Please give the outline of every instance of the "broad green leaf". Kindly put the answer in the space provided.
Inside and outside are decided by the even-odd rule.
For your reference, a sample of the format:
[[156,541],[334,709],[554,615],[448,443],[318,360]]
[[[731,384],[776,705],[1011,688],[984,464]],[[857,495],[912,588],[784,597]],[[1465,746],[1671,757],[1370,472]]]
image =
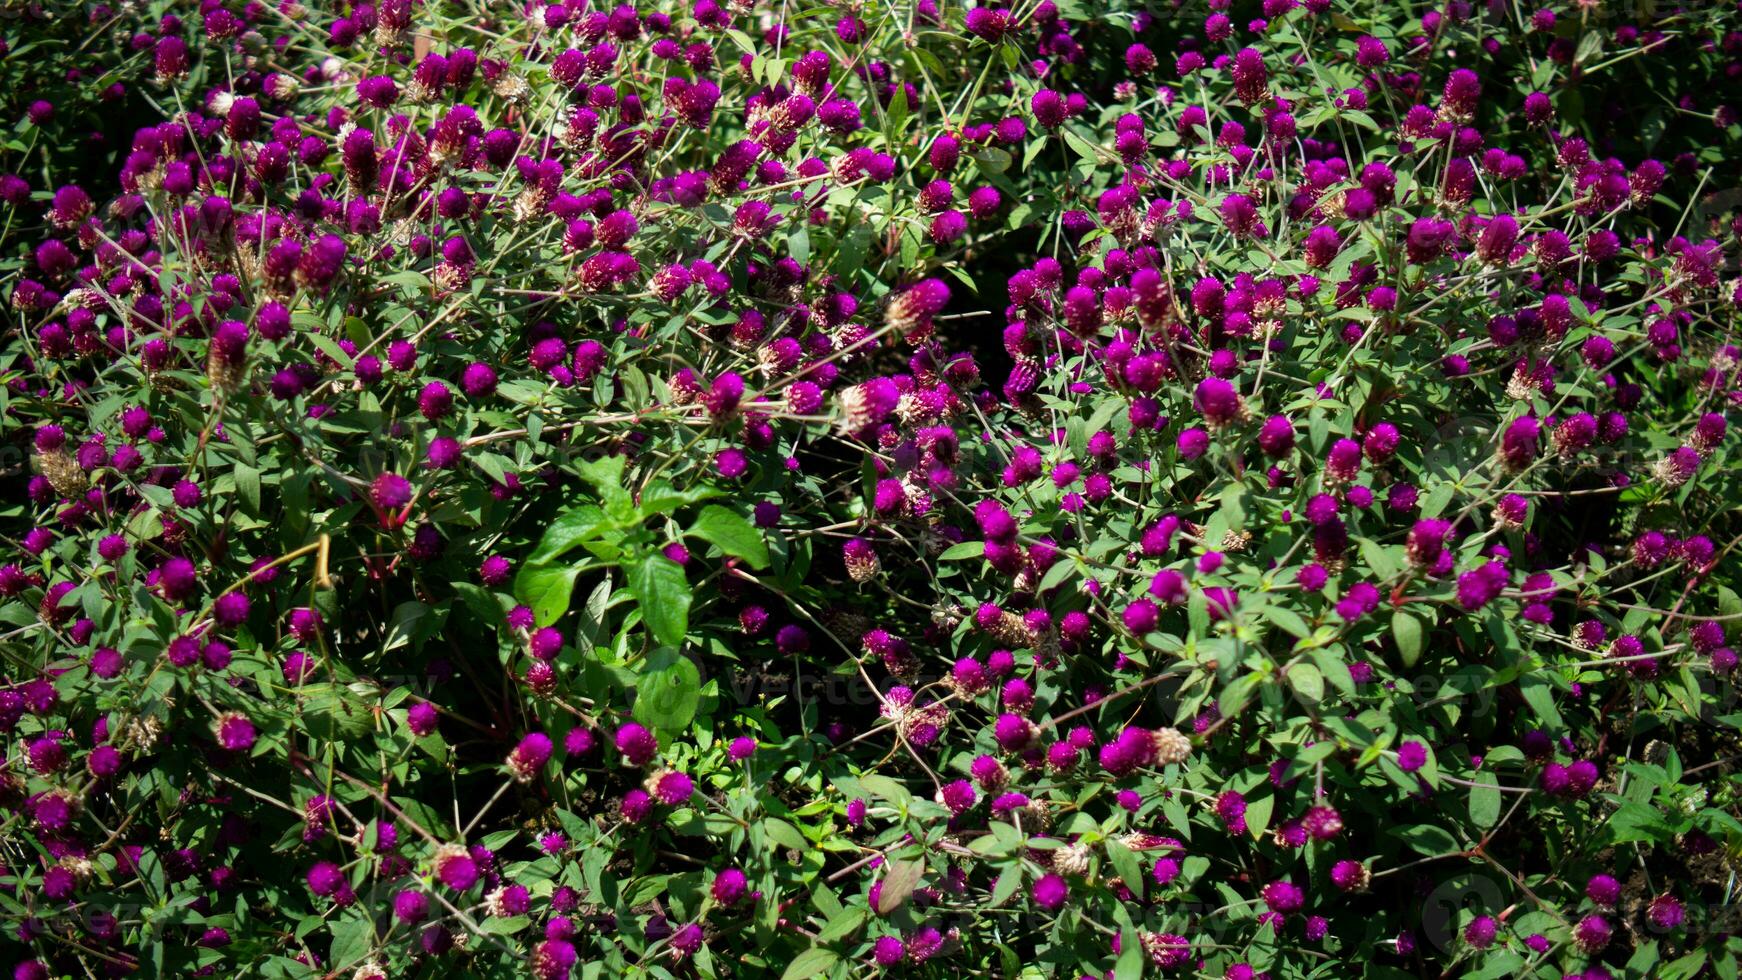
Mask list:
[[888,862],[877,899],[875,910],[879,915],[887,915],[903,905],[921,880],[926,866],[922,860],[895,860]]
[[769,563],[769,553],[761,532],[743,515],[719,505],[705,506],[686,533],[718,546],[725,554],[743,559],[755,569],[765,568]]
[[1403,665],[1411,668],[1418,662],[1422,648],[1422,623],[1410,614],[1400,611],[1393,614],[1391,625],[1393,635],[1398,647]]
[[783,848],[802,851],[810,847],[810,843],[798,829],[788,821],[771,817],[763,821],[764,833],[771,842]]
[[1458,849],[1458,842],[1449,832],[1439,826],[1428,824],[1420,824],[1403,828],[1393,832],[1394,836],[1403,840],[1416,851],[1425,855],[1436,856],[1452,853]]
[[690,587],[682,567],[662,554],[654,553],[646,556],[628,569],[628,586],[636,597],[643,621],[649,630],[660,643],[672,646],[681,644],[687,632],[688,614],[692,599]]
[[695,663],[682,655],[673,655],[665,665],[642,674],[636,686],[636,698],[633,708],[633,717],[644,725],[671,733],[681,732],[690,726],[700,701],[701,677]]
[[529,563],[521,567],[516,576],[514,590],[516,597],[533,610],[535,622],[538,626],[548,626],[560,619],[567,611],[574,583],[579,571],[579,566],[553,566]]
[[1313,664],[1302,661],[1294,664],[1289,668],[1287,676],[1290,686],[1301,695],[1315,702],[1323,699],[1324,691],[1324,679],[1318,668]]
[[825,975],[841,959],[840,955],[831,949],[820,947],[812,947],[795,957],[787,966],[781,976],[783,980],[807,980]]
[[551,522],[528,560],[528,564],[543,564],[551,561],[577,546],[596,537],[605,526],[606,520],[603,511],[596,505],[584,504],[564,512]]
[[1135,930],[1127,929],[1121,933],[1121,951],[1114,970],[1114,980],[1140,980],[1144,973],[1144,951]]
[[1470,788],[1469,803],[1469,811],[1472,821],[1477,825],[1485,829],[1495,826],[1501,816],[1502,798],[1497,781],[1493,774],[1484,771],[1477,773],[1473,780],[1477,785]]
[[1135,852],[1118,840],[1108,840],[1105,846],[1110,862],[1124,884],[1140,899],[1142,898],[1145,880],[1141,864]]
[[373,925],[369,919],[360,916],[341,920],[332,928],[333,938],[331,949],[332,966],[339,969],[359,963],[367,957],[373,948],[375,937]]
[[1275,805],[1275,796],[1268,795],[1249,801],[1244,816],[1248,831],[1255,840],[1261,839],[1268,828]]
[[868,918],[870,913],[864,908],[855,906],[843,908],[840,912],[829,919],[822,929],[817,932],[816,940],[820,943],[829,943],[848,938],[855,934]]
[[963,542],[953,545],[938,556],[939,561],[954,561],[981,557],[984,553],[984,542],[976,540]]

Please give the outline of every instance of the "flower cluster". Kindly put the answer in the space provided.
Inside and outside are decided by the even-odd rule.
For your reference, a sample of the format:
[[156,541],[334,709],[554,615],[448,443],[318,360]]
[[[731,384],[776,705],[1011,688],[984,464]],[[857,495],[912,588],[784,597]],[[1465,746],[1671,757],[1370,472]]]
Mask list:
[[[1335,0],[789,6],[760,0],[205,2],[175,13],[90,5],[101,77],[129,138],[106,170],[70,153],[85,117],[35,101],[5,148],[0,431],[15,463],[0,555],[0,901],[19,979],[91,975],[320,977],[857,974],[1307,977],[1346,962],[1373,976],[1688,977],[1737,973],[1737,665],[1742,497],[1728,412],[1742,406],[1739,173],[1742,12],[1450,0],[1435,9]],[[8,28],[8,81],[29,92],[28,48],[63,46],[67,24],[28,18]]]

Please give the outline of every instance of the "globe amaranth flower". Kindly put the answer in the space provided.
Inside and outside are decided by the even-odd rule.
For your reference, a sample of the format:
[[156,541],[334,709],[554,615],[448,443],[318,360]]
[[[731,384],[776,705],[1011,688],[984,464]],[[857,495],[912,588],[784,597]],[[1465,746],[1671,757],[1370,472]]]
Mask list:
[[252,748],[256,739],[256,730],[252,721],[240,713],[230,712],[219,716],[214,723],[214,734],[217,742],[224,750],[232,752],[245,752]]
[[549,737],[539,732],[532,732],[523,737],[506,759],[506,764],[514,778],[520,782],[529,782],[537,776],[551,757],[554,748]]
[[629,764],[638,766],[645,765],[653,759],[658,749],[658,742],[654,734],[638,723],[628,722],[615,735],[615,743],[618,750]]
[[1042,908],[1049,911],[1056,911],[1064,906],[1069,896],[1069,887],[1065,879],[1056,874],[1049,873],[1037,879],[1032,888],[1032,893],[1035,903]]
[[1683,904],[1674,896],[1663,894],[1653,898],[1647,907],[1646,918],[1651,927],[1656,931],[1665,932],[1679,928],[1685,920],[1685,910]]
[[434,863],[434,872],[443,885],[456,892],[469,891],[482,876],[479,867],[473,856],[464,846],[451,844],[439,848]]
[[957,780],[943,786],[937,793],[937,802],[945,807],[955,816],[960,816],[975,805],[978,795],[972,783],[966,780]]
[[667,806],[676,806],[689,800],[694,792],[694,783],[687,774],[675,771],[666,771],[653,775],[648,782],[648,787],[653,797]]
[[711,893],[715,901],[722,906],[730,907],[740,902],[748,892],[748,886],[745,874],[737,868],[729,868],[720,872],[715,878],[711,888]]
[[1612,928],[1608,921],[1600,915],[1592,914],[1581,919],[1573,928],[1574,942],[1583,953],[1592,954],[1599,952],[1607,946],[1612,936]]

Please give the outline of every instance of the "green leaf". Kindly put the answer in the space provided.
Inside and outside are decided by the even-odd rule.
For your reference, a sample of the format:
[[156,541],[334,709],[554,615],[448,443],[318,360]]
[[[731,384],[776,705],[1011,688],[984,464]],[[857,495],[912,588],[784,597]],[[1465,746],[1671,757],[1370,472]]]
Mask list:
[[1101,152],[1095,143],[1067,127],[1061,130],[1061,135],[1068,146],[1081,157],[1092,162],[1098,162]]
[[516,576],[514,590],[516,597],[533,610],[536,624],[541,627],[550,625],[562,617],[568,608],[575,580],[580,570],[578,566],[555,567],[529,563],[521,567]]
[[579,463],[575,468],[578,475],[596,488],[602,491],[607,488],[623,489],[624,483],[623,477],[627,461],[626,456],[614,455]]
[[1429,856],[1438,856],[1448,854],[1458,850],[1457,840],[1447,830],[1435,825],[1421,824],[1403,828],[1393,834],[1403,840],[1412,848],[1418,852]]
[[343,919],[332,928],[333,938],[330,952],[333,967],[341,969],[360,962],[366,958],[373,949],[375,938],[373,925],[368,918],[359,917]]
[[548,527],[528,560],[528,564],[546,564],[575,547],[597,536],[605,523],[604,512],[597,505],[585,504],[563,512]]
[[1418,662],[1422,647],[1422,623],[1410,614],[1399,611],[1392,616],[1391,628],[1404,666],[1412,667]]
[[845,907],[837,914],[829,919],[823,928],[817,932],[816,941],[820,943],[827,943],[849,938],[857,932],[869,917],[869,913],[864,907]]
[[1389,579],[1398,574],[1399,568],[1394,557],[1386,547],[1371,538],[1359,538],[1358,545],[1363,559],[1377,576],[1382,579]]
[[487,934],[496,935],[510,935],[527,927],[531,921],[530,917],[523,915],[504,917],[491,917],[482,924],[482,931]]
[[1302,661],[1292,665],[1287,672],[1288,681],[1291,687],[1302,696],[1314,701],[1322,700],[1324,693],[1324,679],[1318,668],[1313,664]]
[[1249,802],[1244,816],[1249,834],[1256,840],[1261,839],[1268,828],[1275,805],[1275,796],[1267,795]]
[[431,607],[416,601],[401,602],[394,610],[381,652],[386,652],[415,641],[420,642],[428,636]]
[[785,849],[803,851],[812,846],[796,826],[785,820],[770,817],[763,821],[763,831],[771,842]]
[[719,505],[709,505],[702,510],[686,533],[716,545],[724,554],[744,559],[755,569],[764,569],[769,563],[769,553],[761,532],[743,515]]
[[1536,675],[1525,675],[1519,679],[1518,686],[1521,694],[1538,718],[1554,730],[1562,727],[1562,720],[1554,701],[1552,689],[1546,680]]
[[1118,840],[1108,840],[1106,844],[1106,851],[1113,866],[1124,884],[1141,900],[1143,894],[1144,876],[1141,865],[1135,852]]
[[311,333],[306,336],[313,344],[334,361],[343,369],[350,369],[353,365],[353,359],[336,342],[322,334],[316,333]]
[[1144,971],[1144,955],[1141,943],[1135,931],[1127,928],[1121,935],[1121,952],[1114,969],[1114,980],[1140,980]]
[[988,901],[989,907],[1001,907],[1021,888],[1022,876],[1019,865],[1013,864],[999,866],[999,871],[996,883]]
[[700,700],[701,679],[699,671],[693,661],[680,655],[673,655],[670,662],[659,668],[643,673],[636,686],[636,698],[632,713],[636,720],[650,727],[674,733],[687,729],[693,720]]
[[339,740],[360,739],[373,729],[373,705],[364,702],[345,686],[322,682],[313,684],[305,684],[301,690],[303,698],[303,722],[309,732],[319,738]]
[[1469,798],[1469,812],[1473,822],[1484,829],[1491,828],[1499,822],[1502,806],[1502,799],[1496,778],[1490,772],[1479,772],[1473,780],[1477,785],[1471,787]]
[[1623,803],[1602,827],[1602,836],[1606,845],[1638,841],[1654,841],[1666,839],[1674,833],[1662,814],[1655,808],[1643,803],[1629,801]]
[[913,798],[911,793],[900,783],[889,777],[876,774],[870,774],[860,778],[859,782],[864,789],[900,808],[905,808]]
[[260,510],[261,498],[260,471],[254,468],[238,462],[233,468],[233,478],[237,492],[248,512],[258,514]]
[[1708,953],[1704,950],[1696,950],[1666,964],[1658,974],[1659,980],[1688,980],[1699,975],[1707,963]]
[[987,147],[977,151],[972,155],[983,172],[992,173],[1005,173],[1013,163],[1013,157],[1006,151],[993,147]]
[[953,545],[938,556],[939,561],[953,561],[983,557],[984,551],[984,542],[976,540],[963,542]]
[[656,639],[661,643],[672,646],[681,644],[687,632],[689,610],[692,600],[691,591],[682,567],[661,554],[655,553],[646,556],[628,569],[628,585],[638,602],[643,621]]
[[782,974],[782,980],[805,980],[809,978],[822,976],[839,962],[841,958],[835,951],[821,947],[812,947],[795,957],[788,965]]
[[1724,585],[1717,585],[1718,611],[1721,615],[1732,618],[1742,618],[1742,598],[1735,591]]
[[1304,619],[1293,611],[1277,605],[1273,605],[1264,607],[1262,614],[1277,626],[1298,639],[1303,639],[1311,635],[1312,631]]
[[875,910],[879,915],[887,915],[903,905],[920,882],[925,870],[925,863],[921,860],[896,860],[888,863],[877,899]]
[[644,518],[668,512],[687,505],[723,495],[723,491],[710,487],[702,487],[679,490],[662,481],[655,481],[642,491],[639,502],[639,511]]
[[496,626],[502,620],[502,610],[496,596],[474,583],[455,581],[452,585],[468,613],[477,620],[477,625],[483,630],[493,634]]

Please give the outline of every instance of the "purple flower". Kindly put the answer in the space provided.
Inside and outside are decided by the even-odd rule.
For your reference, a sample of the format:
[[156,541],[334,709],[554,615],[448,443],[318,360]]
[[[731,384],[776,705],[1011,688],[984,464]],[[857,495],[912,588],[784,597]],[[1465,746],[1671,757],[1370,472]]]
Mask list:
[[1035,903],[1042,908],[1052,912],[1063,907],[1069,896],[1069,886],[1062,877],[1049,873],[1036,880],[1032,892]]

